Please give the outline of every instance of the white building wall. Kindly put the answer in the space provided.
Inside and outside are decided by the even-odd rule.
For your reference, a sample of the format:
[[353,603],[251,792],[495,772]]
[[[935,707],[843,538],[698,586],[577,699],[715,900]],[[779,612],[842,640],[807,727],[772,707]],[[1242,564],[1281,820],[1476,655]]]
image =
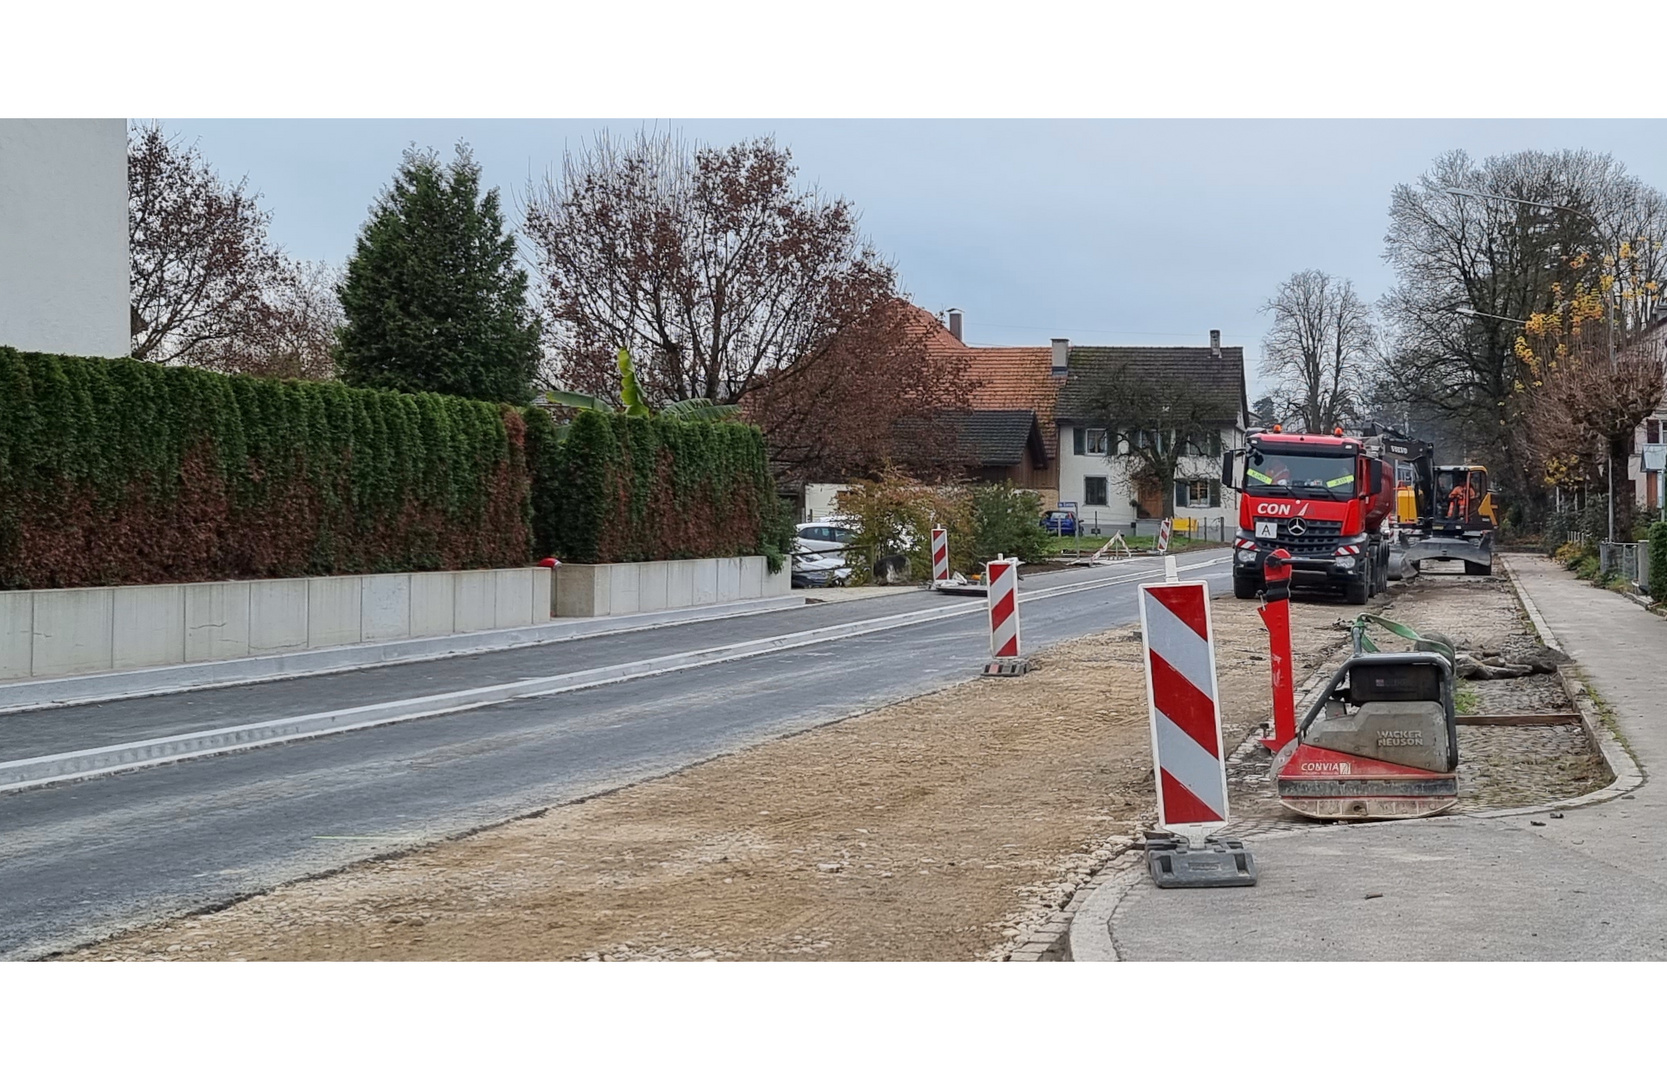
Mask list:
[[55,120],[0,119],[0,345],[24,350],[91,356],[126,356],[130,351],[126,144],[125,119]]
[[[1060,501],[1075,502],[1081,519],[1091,524],[1097,522],[1114,530],[1132,530],[1137,514],[1134,491],[1127,478],[1127,457],[1120,453],[1110,458],[1102,455],[1074,453],[1074,426],[1061,422],[1058,426],[1060,473]],[[1176,508],[1176,517],[1189,517],[1212,524],[1224,521],[1229,535],[1237,520],[1236,492],[1223,488],[1220,494],[1221,506],[1210,508]],[[1202,478],[1220,478],[1220,458],[1191,457],[1185,460],[1182,471]],[[1108,497],[1104,506],[1089,505],[1086,501],[1086,479],[1100,476],[1107,480]],[[1243,434],[1237,427],[1223,427],[1221,437],[1224,449],[1243,445]]]

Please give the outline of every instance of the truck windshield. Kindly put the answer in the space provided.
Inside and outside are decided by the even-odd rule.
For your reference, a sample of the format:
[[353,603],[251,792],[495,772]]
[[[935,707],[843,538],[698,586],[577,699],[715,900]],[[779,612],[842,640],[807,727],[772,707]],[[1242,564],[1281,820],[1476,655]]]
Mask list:
[[1270,493],[1284,491],[1303,496],[1323,494],[1340,499],[1351,498],[1355,492],[1355,461],[1353,457],[1323,456],[1266,451],[1252,447],[1247,454],[1245,474],[1246,491]]

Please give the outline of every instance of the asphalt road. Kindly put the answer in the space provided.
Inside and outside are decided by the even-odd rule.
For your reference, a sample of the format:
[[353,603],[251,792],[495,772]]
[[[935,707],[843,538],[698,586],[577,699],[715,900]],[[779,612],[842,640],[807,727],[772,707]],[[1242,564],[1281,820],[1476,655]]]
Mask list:
[[[678,769],[695,762],[965,680],[976,673],[987,652],[987,629],[975,614],[580,691],[0,796],[0,959],[36,958],[151,920],[225,903],[300,877],[449,836]],[[318,707],[389,700],[641,659],[957,602],[954,598],[911,592],[896,597],[826,605],[396,667],[10,716],[0,721],[0,758],[98,745],[118,739],[302,713]],[[1135,582],[1029,602],[1021,608],[1026,651],[1136,620]],[[1020,587],[1037,589],[1129,574],[1125,566],[1036,574]],[[1218,596],[1231,584],[1224,561],[1199,572]],[[1220,550],[1183,557],[1182,566],[1220,557]]]

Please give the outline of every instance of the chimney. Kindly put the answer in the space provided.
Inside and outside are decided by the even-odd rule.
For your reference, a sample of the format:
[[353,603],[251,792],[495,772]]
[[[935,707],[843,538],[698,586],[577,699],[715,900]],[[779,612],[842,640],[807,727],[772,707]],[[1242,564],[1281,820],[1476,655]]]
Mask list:
[[1070,345],[1069,339],[1065,338],[1051,338],[1052,354],[1051,375],[1063,375],[1067,373],[1068,367],[1068,357]]
[[959,309],[952,308],[947,310],[948,320],[948,328],[951,334],[959,341],[964,341],[963,332],[963,312]]
[[1210,344],[1211,354],[1213,358],[1220,358],[1222,355],[1221,340],[1221,332],[1215,328],[1210,331]]

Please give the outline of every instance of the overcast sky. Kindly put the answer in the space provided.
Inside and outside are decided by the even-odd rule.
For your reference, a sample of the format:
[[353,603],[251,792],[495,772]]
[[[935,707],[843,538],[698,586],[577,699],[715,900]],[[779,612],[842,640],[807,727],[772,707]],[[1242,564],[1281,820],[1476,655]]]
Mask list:
[[[1212,327],[1257,359],[1268,320],[1257,309],[1285,276],[1315,267],[1353,279],[1361,295],[1374,300],[1392,283],[1381,255],[1391,186],[1414,179],[1445,150],[1462,148],[1479,157],[1522,149],[1588,148],[1612,153],[1645,181],[1667,190],[1667,121],[664,121],[654,122],[714,144],[770,132],[792,149],[802,180],[855,203],[871,241],[894,260],[913,299],[928,310],[964,309],[968,341],[983,344],[1042,344],[1055,335],[1083,344],[1204,344]],[[164,120],[165,127],[195,141],[225,179],[247,176],[273,215],[272,237],[295,257],[343,262],[371,203],[411,143],[448,151],[459,139],[472,145],[488,184],[502,188],[513,221],[529,181],[558,166],[563,151],[604,128],[629,133],[644,121]]]

